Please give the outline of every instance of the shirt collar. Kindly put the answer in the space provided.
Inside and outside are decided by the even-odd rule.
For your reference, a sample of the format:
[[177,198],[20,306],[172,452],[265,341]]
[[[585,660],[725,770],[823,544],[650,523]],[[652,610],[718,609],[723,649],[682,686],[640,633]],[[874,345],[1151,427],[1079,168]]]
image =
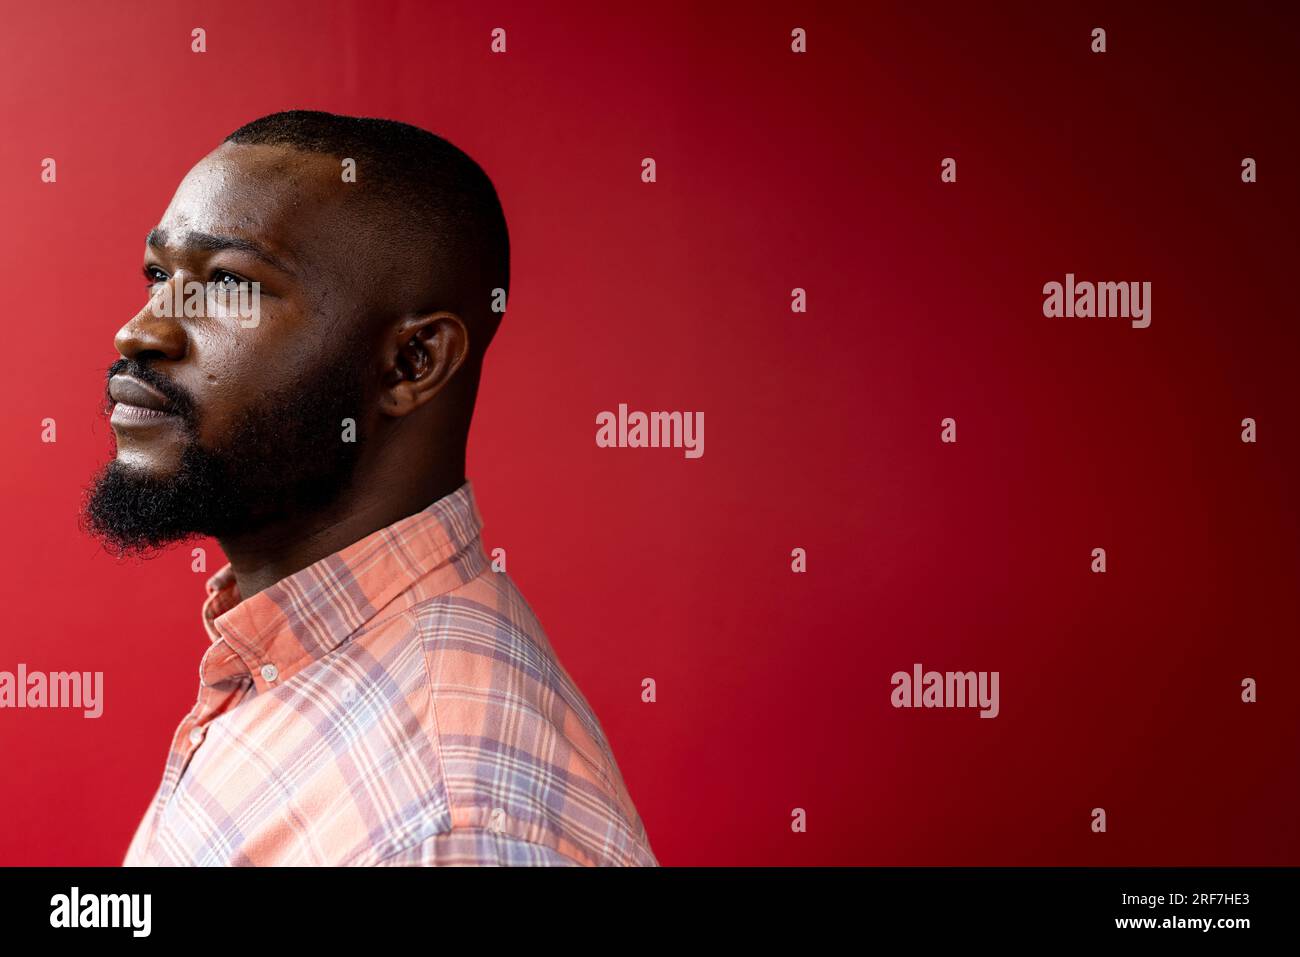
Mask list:
[[466,481],[459,489],[420,511],[380,529],[242,601],[231,565],[227,564],[209,579],[201,616],[211,644],[199,669],[204,686],[250,677],[260,693],[278,684],[343,643],[413,585],[423,580],[429,595],[448,591],[478,574],[486,562],[480,540],[482,522],[470,481]]

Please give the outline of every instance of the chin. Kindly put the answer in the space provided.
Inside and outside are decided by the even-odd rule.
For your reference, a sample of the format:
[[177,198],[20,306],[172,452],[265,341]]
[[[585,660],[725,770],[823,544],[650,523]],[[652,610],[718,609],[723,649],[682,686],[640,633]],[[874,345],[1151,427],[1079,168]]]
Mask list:
[[120,470],[129,472],[133,475],[142,476],[158,481],[164,481],[175,476],[179,468],[181,456],[179,450],[174,452],[170,451],[164,453],[157,450],[147,450],[119,444],[111,464]]

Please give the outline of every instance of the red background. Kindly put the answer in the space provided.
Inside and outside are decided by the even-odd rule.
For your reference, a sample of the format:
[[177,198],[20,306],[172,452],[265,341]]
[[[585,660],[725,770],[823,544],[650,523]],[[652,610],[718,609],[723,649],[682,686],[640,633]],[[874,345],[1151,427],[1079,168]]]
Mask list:
[[[202,587],[184,547],[148,564],[117,564],[75,527],[80,490],[107,454],[110,432],[97,410],[115,331],[143,302],[142,242],[187,169],[241,123],[292,106],[404,119],[443,134],[477,158],[498,185],[514,242],[510,309],[488,361],[469,454],[490,547],[506,547],[511,571],[600,717],[663,864],[1300,864],[1300,754],[1296,375],[1297,27],[1289,16],[1235,3],[1226,14],[1125,4],[937,6],[791,3],[608,5],[224,2],[5,5],[0,44],[0,270],[6,295],[3,440],[0,669],[105,671],[105,714],[0,710],[0,863],[117,864],[159,780],[169,738],[197,693]],[[1002,715],[891,709],[889,675],[917,663],[940,670],[1000,670]],[[1152,324],[1043,318],[1041,286],[1071,271],[1084,281],[1152,281]],[[705,452],[596,448],[594,414],[618,406],[705,411]],[[490,29],[508,29],[508,54],[489,53]],[[942,417],[958,419],[958,444],[939,443]],[[1242,677],[1259,680],[1259,703],[1240,702]],[[789,52],[793,26],[808,30],[808,54]],[[1108,574],[1089,572],[1092,548],[1108,549]],[[1240,182],[1242,157],[1258,159],[1259,183]],[[939,161],[957,158],[958,183],[940,183]],[[1258,444],[1239,441],[1243,417],[1258,419]],[[808,313],[790,313],[792,288],[808,289]],[[1109,31],[1105,55],[1089,52],[1093,26]],[[639,182],[644,156],[658,160],[658,183]],[[790,572],[794,546],[808,549],[808,573]],[[658,703],[640,702],[643,677],[658,680]],[[58,420],[58,443],[39,441],[44,417]],[[39,181],[45,156],[58,160],[58,183]],[[207,53],[189,52],[194,26],[207,29]],[[1096,806],[1108,810],[1108,833],[1089,830]],[[807,809],[808,833],[791,833],[794,807]]]

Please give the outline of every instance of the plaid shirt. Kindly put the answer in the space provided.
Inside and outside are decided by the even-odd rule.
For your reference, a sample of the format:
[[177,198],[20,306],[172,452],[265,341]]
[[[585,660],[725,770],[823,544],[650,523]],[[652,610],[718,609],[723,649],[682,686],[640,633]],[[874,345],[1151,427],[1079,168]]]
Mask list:
[[506,574],[492,571],[480,539],[481,519],[468,481],[458,491],[241,601],[229,564],[210,579],[202,618],[211,643],[201,661],[198,701],[174,734],[162,782],[128,849],[124,865],[658,865],[596,715],[560,663],[531,608]]

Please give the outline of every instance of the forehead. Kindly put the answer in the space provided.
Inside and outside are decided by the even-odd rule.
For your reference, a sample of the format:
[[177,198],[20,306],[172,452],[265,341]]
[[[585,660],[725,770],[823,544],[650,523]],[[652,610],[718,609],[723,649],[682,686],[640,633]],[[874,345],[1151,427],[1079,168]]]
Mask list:
[[304,152],[281,146],[224,143],[196,165],[183,179],[158,225],[170,236],[192,232],[254,241],[280,259],[300,268],[313,269],[337,263],[348,231],[347,184],[342,181],[340,161],[332,156]]

